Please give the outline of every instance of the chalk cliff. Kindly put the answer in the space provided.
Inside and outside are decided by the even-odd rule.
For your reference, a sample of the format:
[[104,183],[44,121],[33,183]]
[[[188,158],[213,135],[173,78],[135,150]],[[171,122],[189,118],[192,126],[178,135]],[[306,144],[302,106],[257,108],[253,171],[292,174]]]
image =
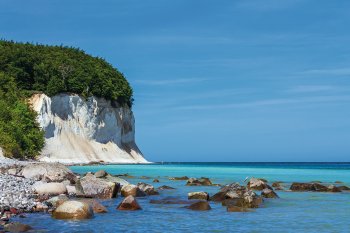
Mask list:
[[121,107],[116,104],[102,98],[90,97],[86,100],[77,95],[71,94],[61,94],[51,97],[44,94],[34,94],[30,100],[34,110],[38,112],[38,121],[40,125],[45,131],[45,146],[40,156],[39,160],[48,162],[75,163],[102,162],[117,163],[147,163],[135,142],[135,123],[132,111],[129,107]]

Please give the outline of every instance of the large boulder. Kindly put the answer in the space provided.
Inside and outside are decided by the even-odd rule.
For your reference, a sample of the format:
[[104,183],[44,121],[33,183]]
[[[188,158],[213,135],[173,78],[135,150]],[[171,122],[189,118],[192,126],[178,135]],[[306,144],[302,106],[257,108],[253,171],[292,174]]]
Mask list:
[[270,188],[271,189],[264,180],[255,178],[251,178],[248,183],[247,186],[249,189],[256,190],[262,190],[266,188]]
[[57,163],[29,163],[22,169],[21,174],[26,178],[30,178],[47,182],[61,182],[65,180],[69,180],[74,183],[76,176],[65,166],[61,164]]
[[125,197],[126,197],[130,195],[136,197],[142,197],[148,195],[137,186],[132,184],[128,184],[130,185],[123,186],[121,189],[121,195]]
[[278,198],[278,197],[277,193],[270,189],[266,188],[267,189],[263,189],[261,193],[261,196],[265,198]]
[[118,210],[141,210],[141,208],[137,201],[134,197],[135,196],[130,195],[125,198],[124,199],[117,207]]
[[119,183],[111,182],[107,181],[103,179],[97,178],[94,175],[88,174],[80,180],[81,185],[83,189],[84,195],[89,197],[107,199],[116,197],[119,189]]
[[194,199],[207,200],[205,201],[209,200],[209,194],[206,192],[191,192],[189,193],[188,194],[188,199]]
[[53,212],[52,216],[57,219],[88,219],[93,217],[93,210],[90,205],[85,202],[79,201],[67,201],[57,207]]
[[207,201],[199,201],[197,202],[196,202],[186,207],[186,208],[197,211],[206,211],[211,209],[211,207]]
[[154,186],[152,186],[152,185],[141,182],[140,181],[137,185],[139,188],[141,190],[147,194],[148,195],[159,195],[159,192],[155,190]]
[[209,178],[208,178],[203,177],[198,179],[196,178],[192,178],[188,179],[188,180],[186,184],[188,186],[209,186],[213,185]]
[[40,195],[47,195],[51,196],[63,194],[67,193],[67,190],[65,185],[61,183],[55,183],[57,182],[49,183],[39,182],[41,181],[38,182],[33,185],[33,186],[35,193],[39,194]]

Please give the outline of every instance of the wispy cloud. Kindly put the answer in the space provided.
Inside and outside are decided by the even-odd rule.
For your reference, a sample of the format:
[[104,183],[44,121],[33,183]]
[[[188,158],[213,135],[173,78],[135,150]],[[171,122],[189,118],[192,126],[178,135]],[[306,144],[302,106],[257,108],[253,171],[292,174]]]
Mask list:
[[344,95],[342,96],[321,96],[301,98],[289,98],[271,99],[256,101],[247,102],[241,103],[223,104],[199,105],[193,105],[181,106],[174,108],[177,110],[203,110],[224,109],[239,108],[252,107],[271,106],[278,105],[301,104],[312,103],[316,103],[339,102],[350,102],[350,95]]
[[194,83],[203,82],[209,80],[206,78],[185,78],[181,79],[172,79],[154,80],[135,80],[135,83],[138,84],[156,86],[165,86],[177,84],[183,84]]
[[317,69],[307,70],[300,73],[302,74],[319,75],[350,75],[350,68],[335,68],[331,69]]
[[339,89],[338,88],[338,87],[327,85],[300,85],[302,86],[298,86],[288,89],[287,92],[294,93],[304,93],[319,92],[335,90]]

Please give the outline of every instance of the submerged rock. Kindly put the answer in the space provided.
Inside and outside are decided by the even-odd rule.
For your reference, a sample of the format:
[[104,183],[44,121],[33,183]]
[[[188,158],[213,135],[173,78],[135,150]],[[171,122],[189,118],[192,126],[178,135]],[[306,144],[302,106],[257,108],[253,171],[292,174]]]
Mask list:
[[120,210],[132,210],[132,211],[136,210],[140,210],[142,209],[135,198],[131,195],[129,195],[118,205],[117,209]]
[[7,232],[15,232],[13,233],[22,232],[27,232],[33,229],[32,228],[32,227],[28,225],[17,222],[13,222],[9,223],[4,226],[4,230]]
[[192,192],[188,193],[188,199],[198,199],[205,200],[209,200],[209,194],[206,192]]
[[161,182],[157,179],[154,179],[153,181],[154,183],[158,183]]
[[150,203],[153,204],[192,204],[193,202],[194,201],[183,200],[175,198],[168,197],[166,198],[155,200],[150,200]]
[[84,202],[80,201],[66,201],[55,209],[53,212],[52,216],[57,219],[88,219],[93,217],[93,211],[90,205]]
[[165,185],[158,187],[158,190],[171,190],[175,189],[175,188]]
[[232,205],[227,206],[227,212],[251,212],[251,210],[247,208],[240,207]]
[[197,202],[196,202],[192,204],[191,205],[186,207],[186,208],[197,211],[204,211],[211,210],[211,207],[207,201],[199,201]]

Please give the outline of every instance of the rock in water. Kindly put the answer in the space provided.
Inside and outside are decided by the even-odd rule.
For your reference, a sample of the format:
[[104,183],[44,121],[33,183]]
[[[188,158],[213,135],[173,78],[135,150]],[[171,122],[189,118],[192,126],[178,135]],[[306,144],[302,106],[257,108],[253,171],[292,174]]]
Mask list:
[[246,208],[240,207],[239,207],[232,205],[228,205],[227,208],[227,212],[249,212],[252,211]]
[[64,184],[60,183],[46,183],[38,182],[33,185],[35,192],[40,195],[55,195],[66,194],[67,192],[66,186]]
[[80,199],[78,200],[84,202],[88,204],[92,207],[94,213],[107,213],[108,211],[106,207],[101,204],[101,203],[94,199],[93,199],[83,198],[85,199]]
[[326,192],[330,190],[325,186],[318,183],[303,183],[295,182],[291,184],[290,190],[295,191],[307,191],[322,192]]
[[160,182],[159,179],[154,179],[153,182],[155,183],[159,183]]
[[333,185],[331,185],[327,187],[328,190],[326,191],[331,192],[339,192],[343,191],[339,188]]
[[266,188],[270,188],[271,189],[263,180],[254,178],[251,178],[247,185],[248,188],[255,190],[262,190]]
[[124,199],[118,206],[117,209],[120,210],[141,210],[141,208],[140,206],[134,197],[135,196],[130,195],[125,198]]
[[192,204],[191,205],[186,207],[186,208],[197,211],[204,211],[211,210],[211,208],[208,202],[204,201],[198,201],[200,202],[196,202]]
[[39,159],[46,162],[77,163],[102,162],[101,161],[113,163],[148,163],[143,157],[135,142],[135,122],[132,110],[127,106],[118,106],[118,103],[101,98],[93,97],[89,97],[86,99],[75,94],[60,94],[50,97],[44,94],[34,94],[30,100],[34,110],[38,113],[38,122],[45,133],[45,146]]
[[175,189],[175,188],[165,185],[161,186],[157,189],[160,190],[170,190]]
[[74,181],[76,178],[72,171],[71,171],[65,166],[61,164],[55,163],[28,163],[22,170],[22,175],[26,178],[30,178],[47,182],[61,182],[65,180],[70,180]]
[[28,225],[16,222],[13,222],[9,223],[4,226],[4,230],[8,232],[14,232],[12,233],[23,232],[27,232],[33,229],[32,228],[32,227]]
[[203,177],[199,179],[195,178],[192,178],[188,179],[187,183],[185,184],[188,186],[211,186],[212,184],[212,183],[209,178],[207,178]]
[[57,219],[88,219],[93,217],[93,211],[90,205],[84,202],[80,201],[66,201],[55,209],[53,212],[52,216]]
[[170,177],[169,180],[173,180],[177,181],[182,180],[187,180],[190,178],[186,176],[181,176],[183,177]]
[[128,184],[130,185],[123,186],[121,190],[121,195],[125,197],[129,196],[130,195],[136,197],[140,197],[148,195],[137,186],[132,184]]
[[261,196],[265,198],[278,198],[277,192],[276,194],[273,190],[266,188],[267,189],[263,189],[261,193]]
[[155,190],[154,186],[141,182],[136,185],[141,189],[139,190],[141,190],[147,194],[148,195],[159,195],[159,192]]
[[102,170],[98,171],[94,174],[96,178],[103,178],[108,175],[106,171]]
[[58,207],[60,205],[64,203],[64,202],[69,200],[67,196],[65,195],[61,195],[53,197],[46,201],[46,203],[50,203],[50,205],[54,207]]
[[106,199],[116,197],[118,189],[119,189],[119,184],[113,183],[115,182],[110,182],[103,179],[97,178],[94,175],[88,174],[80,180],[80,182],[84,192],[84,195],[96,198],[101,198]]
[[198,199],[205,200],[209,200],[209,194],[206,192],[192,192],[188,193],[188,199]]

